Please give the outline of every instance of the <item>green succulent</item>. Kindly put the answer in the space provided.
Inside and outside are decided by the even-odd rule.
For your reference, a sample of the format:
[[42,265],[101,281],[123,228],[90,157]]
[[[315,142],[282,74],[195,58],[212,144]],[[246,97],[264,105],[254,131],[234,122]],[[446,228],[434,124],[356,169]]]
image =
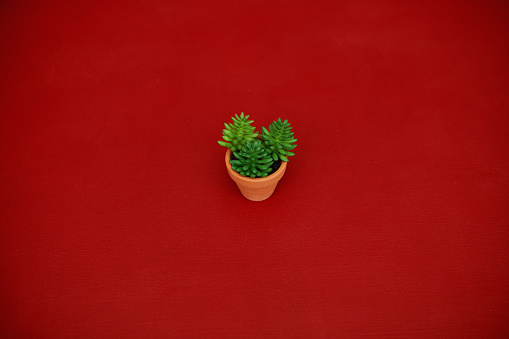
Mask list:
[[292,128],[288,122],[288,120],[281,121],[281,117],[278,120],[273,122],[269,127],[269,131],[264,127],[262,127],[262,133],[261,138],[264,142],[265,147],[271,155],[274,160],[288,161],[288,156],[292,156],[295,154],[289,151],[294,149],[297,145],[292,144],[298,140],[293,138],[294,134],[291,130]]
[[247,141],[252,140],[258,137],[258,132],[255,132],[255,127],[251,126],[252,120],[248,120],[249,115],[245,115],[242,111],[239,117],[236,113],[234,118],[232,116],[233,123],[225,123],[225,129],[223,129],[222,138],[226,141],[218,141],[219,145],[229,148],[233,151],[239,150],[245,145]]
[[252,178],[261,177],[265,177],[271,174],[273,170],[272,166],[275,161],[289,161],[288,157],[295,155],[291,151],[296,147],[295,143],[294,134],[291,130],[290,123],[286,120],[282,121],[280,117],[270,125],[268,130],[262,126],[262,133],[259,138],[254,126],[251,126],[252,120],[248,120],[249,116],[242,112],[240,116],[236,114],[232,117],[233,123],[225,123],[225,128],[223,131],[223,137],[224,141],[218,141],[219,145],[229,148],[232,152],[232,158],[230,161],[232,168],[243,176]]
[[260,140],[257,139],[253,140],[248,140],[240,151],[232,152],[238,160],[230,160],[233,169],[243,176],[252,178],[261,177],[266,177],[272,170],[271,166],[274,162],[274,161]]

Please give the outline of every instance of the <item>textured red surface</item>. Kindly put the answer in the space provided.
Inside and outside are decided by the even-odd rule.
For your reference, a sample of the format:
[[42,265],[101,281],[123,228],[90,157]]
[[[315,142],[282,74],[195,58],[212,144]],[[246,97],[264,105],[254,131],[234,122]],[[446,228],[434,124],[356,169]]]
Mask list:
[[[1,338],[206,338],[333,338],[344,337],[503,338],[509,334],[509,8],[504,1],[269,1],[194,2],[192,1],[4,1],[0,8],[0,329]],[[243,198],[224,168],[224,149],[217,145],[225,120],[242,111],[252,116],[256,126],[266,126],[279,117],[290,119],[299,142],[286,173],[272,198],[255,204]]]

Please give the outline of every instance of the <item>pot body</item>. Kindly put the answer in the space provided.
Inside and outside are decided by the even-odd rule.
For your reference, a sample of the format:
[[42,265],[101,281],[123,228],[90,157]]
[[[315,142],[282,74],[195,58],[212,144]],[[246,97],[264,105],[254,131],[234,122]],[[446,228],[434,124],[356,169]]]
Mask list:
[[277,184],[284,174],[286,170],[287,162],[282,162],[281,165],[277,171],[266,177],[262,178],[255,178],[243,177],[237,172],[233,170],[230,163],[231,151],[232,150],[228,149],[225,156],[225,162],[227,170],[230,176],[236,183],[244,197],[252,201],[263,201],[270,197],[276,188]]

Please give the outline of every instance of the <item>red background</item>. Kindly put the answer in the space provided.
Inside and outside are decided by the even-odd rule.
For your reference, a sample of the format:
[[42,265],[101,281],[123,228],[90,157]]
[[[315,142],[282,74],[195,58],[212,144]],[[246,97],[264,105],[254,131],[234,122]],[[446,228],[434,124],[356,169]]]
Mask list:
[[[509,335],[509,39],[509,7],[505,1],[230,1],[4,1],[0,7],[0,317],[0,332],[3,338],[140,338],[145,337],[206,338],[326,338],[349,337],[499,338]],[[217,144],[225,121],[240,111],[250,114],[259,130],[279,117],[291,120],[299,144],[281,182],[270,200],[256,203],[244,199],[224,169],[224,149]]]

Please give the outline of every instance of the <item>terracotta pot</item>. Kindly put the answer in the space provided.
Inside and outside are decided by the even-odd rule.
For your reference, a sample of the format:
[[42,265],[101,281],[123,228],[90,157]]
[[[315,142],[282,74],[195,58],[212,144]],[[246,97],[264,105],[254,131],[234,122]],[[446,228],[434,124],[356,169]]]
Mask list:
[[279,181],[285,173],[287,162],[281,162],[281,165],[277,171],[266,177],[262,178],[257,178],[243,177],[237,172],[233,170],[230,163],[231,151],[232,150],[228,149],[225,156],[225,162],[227,170],[230,176],[236,183],[244,197],[252,201],[263,201],[270,197],[274,191]]

